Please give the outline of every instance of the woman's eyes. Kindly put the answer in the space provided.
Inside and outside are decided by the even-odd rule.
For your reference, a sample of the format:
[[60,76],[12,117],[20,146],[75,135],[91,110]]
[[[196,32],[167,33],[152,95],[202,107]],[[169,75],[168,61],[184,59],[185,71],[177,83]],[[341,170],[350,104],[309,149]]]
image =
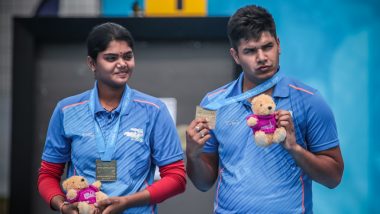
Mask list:
[[[118,60],[119,56],[120,55],[112,54],[108,54],[104,56],[104,59],[109,62],[113,62],[117,60]],[[133,57],[133,53],[131,52],[126,53],[121,55],[122,59],[128,61],[132,59]]]

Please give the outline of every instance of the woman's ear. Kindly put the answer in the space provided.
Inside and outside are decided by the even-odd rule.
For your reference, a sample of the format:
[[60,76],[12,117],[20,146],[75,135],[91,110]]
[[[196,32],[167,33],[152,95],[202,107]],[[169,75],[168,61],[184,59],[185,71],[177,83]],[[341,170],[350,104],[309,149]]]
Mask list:
[[95,72],[95,61],[92,57],[88,56],[87,57],[87,62],[89,69],[93,72]]

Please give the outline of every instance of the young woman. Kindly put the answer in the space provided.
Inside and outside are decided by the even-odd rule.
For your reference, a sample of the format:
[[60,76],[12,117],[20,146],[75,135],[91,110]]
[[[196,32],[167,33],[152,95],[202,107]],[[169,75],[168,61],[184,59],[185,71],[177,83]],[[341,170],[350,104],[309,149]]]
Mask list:
[[[131,76],[135,65],[133,50],[134,44],[132,36],[128,30],[122,26],[114,23],[104,23],[93,28],[87,39],[87,47],[88,53],[87,62],[89,67],[94,74],[95,80],[93,88],[80,94],[61,100],[57,105],[50,120],[38,179],[38,188],[41,195],[51,208],[62,213],[77,213],[77,203],[69,204],[65,203],[65,195],[60,187],[61,177],[67,164],[67,177],[74,175],[82,175],[91,183],[97,180],[102,181],[102,191],[111,197],[99,202],[93,208],[92,213],[157,213],[156,204],[185,190],[186,180],[183,159],[183,154],[175,126],[165,105],[158,99],[130,88],[127,83]],[[160,170],[161,180],[154,182],[154,172],[157,165]]]

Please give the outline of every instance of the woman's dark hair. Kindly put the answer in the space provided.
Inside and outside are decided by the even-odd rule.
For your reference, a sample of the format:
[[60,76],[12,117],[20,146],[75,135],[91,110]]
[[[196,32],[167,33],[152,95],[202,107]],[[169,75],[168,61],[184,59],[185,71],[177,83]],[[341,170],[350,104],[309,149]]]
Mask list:
[[133,50],[134,46],[134,41],[132,36],[130,32],[124,27],[118,24],[110,22],[108,22],[96,26],[92,29],[87,38],[87,51],[88,55],[94,60],[96,60],[98,53],[104,51],[108,46],[110,42],[115,40],[118,41],[123,41],[127,42],[131,49]]
[[230,43],[233,48],[237,51],[237,48],[241,39],[246,39],[244,40],[252,39],[256,40],[260,39],[262,32],[269,32],[273,37],[277,38],[275,22],[271,14],[265,9],[259,6],[254,5],[250,5],[241,8],[234,13],[229,20],[227,27],[227,32]]

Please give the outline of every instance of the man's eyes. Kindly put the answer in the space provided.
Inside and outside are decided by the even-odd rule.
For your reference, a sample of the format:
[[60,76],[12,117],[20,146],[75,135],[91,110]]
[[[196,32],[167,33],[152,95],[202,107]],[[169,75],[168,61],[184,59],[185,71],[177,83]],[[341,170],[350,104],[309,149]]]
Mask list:
[[262,48],[264,51],[269,50],[273,47],[273,44],[266,44],[268,45],[264,45]]
[[245,49],[244,52],[244,54],[255,54],[257,51],[257,49]]
[[[257,48],[246,48],[248,49],[244,49],[243,53],[246,54],[255,54],[259,51],[258,50]],[[263,46],[260,48],[258,49],[261,49],[263,51],[267,51],[271,50],[274,46],[272,43],[268,43],[270,44],[267,44]]]

